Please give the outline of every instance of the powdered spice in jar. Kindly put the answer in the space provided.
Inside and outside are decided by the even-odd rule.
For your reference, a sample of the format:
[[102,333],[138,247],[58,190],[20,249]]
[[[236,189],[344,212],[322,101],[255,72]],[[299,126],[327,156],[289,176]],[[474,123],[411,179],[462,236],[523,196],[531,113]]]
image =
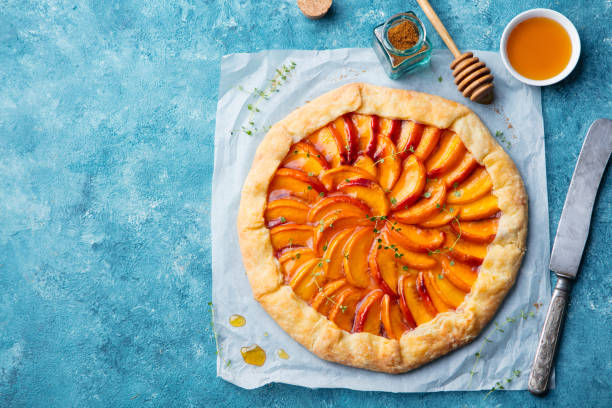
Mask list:
[[417,43],[420,37],[417,27],[409,20],[404,20],[387,30],[387,36],[389,41],[393,47],[399,50],[405,50],[414,47]]

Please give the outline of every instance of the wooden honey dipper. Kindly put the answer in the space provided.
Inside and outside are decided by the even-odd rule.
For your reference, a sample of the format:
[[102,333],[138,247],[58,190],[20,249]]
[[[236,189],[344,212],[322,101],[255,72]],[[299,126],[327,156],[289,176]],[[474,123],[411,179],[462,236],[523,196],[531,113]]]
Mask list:
[[453,70],[454,81],[457,86],[459,91],[467,98],[477,103],[488,104],[492,102],[494,85],[492,84],[494,78],[489,68],[476,57],[474,57],[472,52],[461,53],[437,15],[431,6],[428,0],[416,0],[427,17],[455,58],[449,67]]

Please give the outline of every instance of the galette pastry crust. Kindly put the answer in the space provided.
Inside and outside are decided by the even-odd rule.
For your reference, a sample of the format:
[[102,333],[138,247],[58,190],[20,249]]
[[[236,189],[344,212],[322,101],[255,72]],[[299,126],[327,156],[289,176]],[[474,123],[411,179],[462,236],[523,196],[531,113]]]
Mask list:
[[[413,91],[384,88],[363,83],[353,83],[326,93],[293,112],[270,129],[258,148],[243,188],[238,220],[239,239],[244,265],[255,297],[279,325],[297,341],[319,357],[330,361],[366,369],[391,373],[406,372],[435,359],[473,340],[492,317],[514,282],[525,250],[527,223],[527,198],[521,177],[513,162],[493,138],[478,117],[467,107],[440,97]],[[493,193],[497,198],[501,216],[495,238],[490,244],[470,293],[456,311],[439,314],[432,320],[404,333],[399,341],[367,333],[350,333],[341,329],[297,296],[289,286],[284,285],[280,265],[274,254],[269,231],[264,220],[268,187],[275,172],[292,145],[337,118],[349,112],[374,115],[392,119],[409,120],[456,132],[478,163],[485,167],[493,182]]]

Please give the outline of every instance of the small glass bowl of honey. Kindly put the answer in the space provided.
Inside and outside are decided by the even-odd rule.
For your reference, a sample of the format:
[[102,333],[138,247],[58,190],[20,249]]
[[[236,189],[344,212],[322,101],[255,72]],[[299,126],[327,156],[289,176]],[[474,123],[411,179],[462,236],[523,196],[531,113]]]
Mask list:
[[540,86],[550,85],[559,82],[569,75],[576,65],[580,55],[581,48],[579,35],[574,25],[562,14],[550,9],[532,9],[515,16],[506,27],[502,35],[500,46],[500,53],[504,64],[508,71],[518,80],[529,85]]

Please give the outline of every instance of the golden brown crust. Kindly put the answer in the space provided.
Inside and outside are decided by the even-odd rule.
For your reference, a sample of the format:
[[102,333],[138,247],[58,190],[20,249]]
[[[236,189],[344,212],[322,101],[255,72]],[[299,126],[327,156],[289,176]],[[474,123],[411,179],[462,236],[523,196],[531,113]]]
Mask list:
[[[252,167],[243,188],[238,221],[239,239],[245,267],[255,297],[282,328],[301,344],[320,357],[334,362],[377,371],[396,373],[408,371],[435,359],[474,339],[492,317],[515,280],[525,249],[527,222],[527,196],[520,176],[513,162],[492,137],[478,117],[467,107],[440,97],[411,91],[390,89],[366,84],[357,83],[344,86],[321,96],[300,108],[272,127],[257,150]],[[397,119],[409,119],[441,128],[450,128],[460,136],[466,147],[481,165],[485,166],[493,181],[493,193],[497,198],[502,214],[495,240],[490,244],[476,281],[462,305],[454,312],[440,313],[432,320],[406,333],[397,341],[366,333],[349,333],[342,330],[295,295],[290,287],[283,285],[279,263],[274,256],[268,229],[263,225],[268,186],[273,175],[291,145],[343,114],[355,112]]]

